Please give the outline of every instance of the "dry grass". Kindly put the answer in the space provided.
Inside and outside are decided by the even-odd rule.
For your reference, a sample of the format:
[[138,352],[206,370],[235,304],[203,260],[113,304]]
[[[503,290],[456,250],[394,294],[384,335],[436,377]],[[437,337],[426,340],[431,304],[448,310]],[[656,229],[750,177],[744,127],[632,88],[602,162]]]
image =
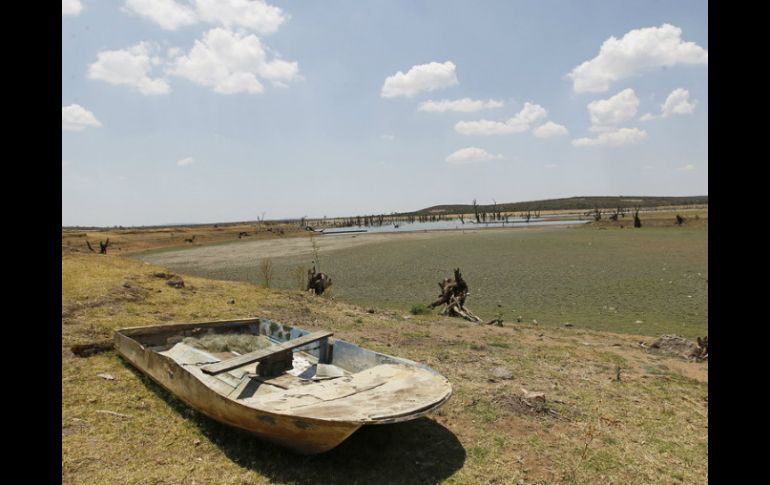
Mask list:
[[[667,483],[706,483],[708,466],[708,364],[687,362],[645,354],[638,341],[650,338],[565,328],[540,328],[534,325],[476,326],[458,320],[365,309],[289,290],[272,290],[245,283],[214,281],[184,275],[184,289],[167,287],[165,279],[152,275],[164,269],[114,255],[65,255],[62,259],[62,470],[64,483],[453,483]],[[323,455],[300,457],[209,420],[182,404],[110,352],[79,360],[68,352],[69,345],[110,337],[116,327],[248,317],[259,316],[309,329],[329,329],[339,337],[372,349],[424,362],[450,378],[455,396],[431,418],[397,425],[363,428],[337,449]],[[521,389],[545,392],[552,414],[531,412],[517,404]],[[511,380],[492,378],[492,369],[503,366],[513,371]],[[105,371],[115,376],[113,381],[96,376]],[[616,381],[617,367],[622,368],[622,380]]]

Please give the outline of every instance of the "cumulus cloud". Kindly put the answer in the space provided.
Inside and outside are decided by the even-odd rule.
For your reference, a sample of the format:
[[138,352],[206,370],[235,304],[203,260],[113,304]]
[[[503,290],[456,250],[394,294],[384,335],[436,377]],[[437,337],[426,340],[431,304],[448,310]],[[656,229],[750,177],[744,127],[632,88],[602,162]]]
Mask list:
[[661,106],[661,115],[655,115],[648,113],[639,118],[642,121],[649,121],[660,118],[664,118],[679,114],[692,114],[698,101],[694,100],[690,103],[689,96],[689,92],[685,89],[681,88],[677,88],[669,94],[666,100]]
[[668,117],[677,114],[690,114],[695,110],[696,101],[689,102],[689,93],[686,89],[678,88],[671,93],[661,107],[662,115],[664,117]]
[[280,8],[268,4],[262,0],[196,0],[186,3],[181,3],[174,0],[126,0],[124,10],[148,19],[166,30],[176,30],[177,28],[204,22],[220,25],[230,28],[239,27],[249,29],[259,34],[270,34],[277,30],[287,17]]
[[696,168],[695,166],[691,164],[687,164],[677,169],[679,171],[683,171],[687,172],[696,170]]
[[157,24],[162,28],[168,30],[176,30],[177,28],[194,24],[198,22],[198,18],[195,9],[191,6],[179,3],[173,0],[126,0],[123,10],[143,17]]
[[81,12],[83,8],[82,3],[78,0],[62,0],[62,15],[70,15],[77,16]]
[[456,74],[456,65],[450,61],[442,63],[432,62],[428,64],[416,65],[411,68],[406,74],[400,71],[393,75],[386,78],[381,90],[381,97],[387,98],[391,98],[400,96],[411,97],[420,92],[434,90],[458,84],[458,80]]
[[196,8],[201,20],[212,23],[219,23],[227,27],[241,27],[249,29],[259,34],[270,34],[276,31],[287,18],[280,8],[270,5],[261,0],[195,0]]
[[438,101],[429,100],[421,103],[418,108],[419,111],[432,112],[444,112],[448,111],[463,112],[472,112],[487,109],[502,107],[503,101],[490,100],[486,101],[478,100],[474,100],[470,98],[461,98],[463,99],[451,100],[446,99]]
[[141,42],[126,49],[106,51],[102,51],[97,54],[97,61],[88,67],[88,78],[105,81],[112,84],[127,85],[137,90],[142,94],[151,95],[167,94],[171,91],[170,87],[164,79],[150,77],[150,71],[161,63],[161,58],[153,54],[158,50],[155,45],[148,42]]
[[[604,100],[598,100],[590,102],[587,107],[590,114],[591,123],[596,127],[604,127],[617,125],[631,118],[636,114],[639,104],[639,100],[632,89],[629,88],[622,91],[616,95]],[[592,131],[602,131],[601,128],[596,128]]]
[[542,106],[528,102],[526,102],[522,110],[513,117],[504,122],[484,120],[472,121],[461,121],[455,124],[455,130],[459,133],[466,135],[496,135],[525,132],[529,129],[531,125],[547,117],[547,111]]
[[599,134],[597,138],[580,138],[572,141],[572,145],[576,147],[597,146],[610,146],[612,147],[638,143],[646,139],[647,134],[644,130],[640,130],[636,128],[621,128],[614,131],[610,131]]
[[213,88],[216,93],[231,94],[242,92],[259,93],[264,89],[258,78],[266,79],[277,85],[281,85],[298,77],[298,62],[290,62],[275,58],[268,61],[267,53],[256,35],[230,31],[222,28],[214,28],[205,33],[201,40],[196,40],[194,45],[188,53],[175,58],[172,63],[171,73],[199,84]]
[[99,127],[103,125],[96,119],[93,113],[77,104],[73,104],[71,105],[62,107],[62,129],[69,131],[80,131],[88,127]]
[[495,155],[490,153],[483,149],[475,147],[466,147],[468,148],[463,148],[447,156],[446,161],[452,164],[466,164],[483,162],[503,158],[503,156],[499,154]]
[[669,24],[664,24],[659,27],[653,27],[631,30],[620,39],[611,37],[603,43],[597,56],[590,60],[584,62],[572,70],[567,76],[573,81],[573,91],[578,92],[600,92],[608,90],[611,83],[659,68],[680,65],[707,65],[709,52],[693,42],[684,42],[681,37],[682,29]]
[[533,131],[534,135],[539,138],[550,138],[565,135],[569,133],[565,126],[549,121],[540,126]]
[[194,163],[194,159],[192,157],[188,157],[177,161],[176,164],[178,166],[186,166],[190,165]]

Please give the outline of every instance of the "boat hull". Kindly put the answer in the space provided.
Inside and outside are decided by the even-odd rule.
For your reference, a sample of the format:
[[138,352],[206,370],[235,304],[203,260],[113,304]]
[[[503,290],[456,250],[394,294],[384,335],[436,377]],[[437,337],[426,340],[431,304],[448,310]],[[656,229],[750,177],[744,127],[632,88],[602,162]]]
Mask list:
[[[118,330],[114,336],[115,349],[122,357],[162,387],[194,409],[214,420],[252,433],[262,439],[290,449],[300,454],[319,454],[335,448],[364,424],[383,424],[409,420],[425,415],[443,404],[451,394],[451,390],[443,400],[417,412],[372,422],[330,420],[269,412],[245,405],[228,396],[231,392],[227,389],[218,389],[202,381],[172,358],[147,348],[131,337],[133,332],[146,331],[146,327]],[[158,326],[156,331],[163,336],[176,328],[183,329],[204,327],[208,324],[183,324]],[[242,322],[212,322],[216,326]]]

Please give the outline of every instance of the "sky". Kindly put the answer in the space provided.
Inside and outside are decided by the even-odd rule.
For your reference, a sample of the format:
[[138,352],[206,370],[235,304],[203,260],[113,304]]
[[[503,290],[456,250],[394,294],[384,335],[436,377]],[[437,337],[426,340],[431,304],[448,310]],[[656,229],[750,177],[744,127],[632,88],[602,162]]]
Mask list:
[[62,0],[62,226],[132,226],[374,214],[410,211],[440,204],[510,202],[587,195],[708,195],[708,4],[704,1],[582,1],[336,0],[322,3],[293,0]]

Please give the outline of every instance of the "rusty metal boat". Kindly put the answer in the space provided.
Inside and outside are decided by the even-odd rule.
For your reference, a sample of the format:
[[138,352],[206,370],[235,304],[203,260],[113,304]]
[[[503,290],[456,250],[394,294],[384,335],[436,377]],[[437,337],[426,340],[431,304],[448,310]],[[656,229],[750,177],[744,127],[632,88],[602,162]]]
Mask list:
[[362,426],[403,422],[423,416],[443,405],[451,396],[452,386],[446,378],[426,365],[365,349],[343,340],[332,338],[332,332],[311,332],[263,319],[240,320],[125,328],[116,331],[114,341],[116,351],[135,367],[190,406],[215,420],[253,433],[261,438],[303,454],[323,453],[337,446]]

